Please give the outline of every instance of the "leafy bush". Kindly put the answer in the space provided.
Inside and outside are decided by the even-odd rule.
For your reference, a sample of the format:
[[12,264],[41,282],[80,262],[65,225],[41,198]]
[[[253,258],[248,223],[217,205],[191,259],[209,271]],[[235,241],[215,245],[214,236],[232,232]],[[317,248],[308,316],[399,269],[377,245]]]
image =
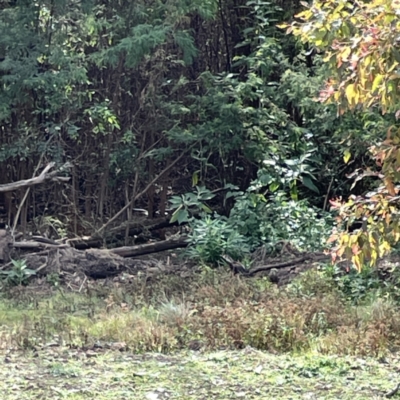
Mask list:
[[237,230],[226,218],[217,215],[213,218],[205,215],[203,219],[193,221],[191,225],[192,230],[189,236],[189,247],[187,251],[188,255],[192,258],[207,264],[217,265],[221,260],[221,256],[226,254],[237,260],[242,259],[250,250],[247,239],[241,234]]
[[356,304],[360,303],[375,295],[384,289],[384,282],[379,278],[377,270],[366,266],[359,272],[353,269],[352,269],[346,274],[339,275],[336,280],[338,287],[347,299]]
[[201,211],[205,213],[211,213],[211,209],[205,204],[205,201],[210,200],[216,196],[213,193],[204,187],[200,186],[195,186],[195,193],[190,192],[183,194],[179,196],[172,196],[170,200],[169,200],[171,208],[174,211],[170,221],[172,223],[176,221],[180,224],[189,221],[193,221],[193,213]]
[[[171,206],[174,211],[171,222],[177,221],[181,223],[189,222],[191,229],[187,254],[192,258],[214,265],[218,264],[223,254],[227,254],[236,259],[241,259],[251,251],[263,244],[271,253],[276,250],[280,242],[289,242],[295,247],[302,251],[311,251],[320,250],[326,247],[326,240],[332,232],[333,218],[329,213],[319,212],[305,200],[299,201],[289,200],[284,192],[278,191],[267,200],[264,195],[258,193],[258,187],[261,183],[256,181],[246,193],[234,191],[228,192],[226,198],[235,197],[234,206],[228,218],[215,214],[212,218],[209,214],[212,210],[204,203],[215,196],[205,187],[196,187],[194,193],[187,193],[181,196],[175,196],[170,200]],[[194,218],[194,213],[200,213],[200,219]]]
[[326,273],[325,269],[314,271],[316,270],[310,270],[303,273],[292,281],[287,287],[288,294],[292,294],[299,297],[310,298],[320,296],[325,296],[329,294],[339,295],[340,291],[338,290],[336,281],[335,281],[334,277]]
[[284,193],[280,192],[267,200],[261,195],[253,193],[246,193],[237,197],[235,205],[231,213],[230,220],[233,225],[237,228],[238,232],[249,238],[250,243],[253,248],[263,244],[273,252],[279,242],[289,242],[300,250],[307,251],[311,251],[320,250],[326,246],[326,240],[330,235],[333,224],[333,218],[327,213],[319,212],[313,207],[309,206],[306,200],[297,201],[288,199]]
[[11,260],[13,265],[13,269],[6,271],[1,271],[1,275],[6,283],[11,286],[18,286],[27,284],[30,277],[36,274],[36,271],[27,268],[26,261],[24,260]]
[[335,280],[338,288],[343,294],[352,304],[365,304],[377,302],[377,299],[386,299],[394,302],[400,304],[399,288],[400,280],[400,274],[396,268],[389,272],[390,274],[390,278],[383,278],[380,273],[379,269],[372,267],[365,264],[360,272],[352,268],[347,274],[336,274]]

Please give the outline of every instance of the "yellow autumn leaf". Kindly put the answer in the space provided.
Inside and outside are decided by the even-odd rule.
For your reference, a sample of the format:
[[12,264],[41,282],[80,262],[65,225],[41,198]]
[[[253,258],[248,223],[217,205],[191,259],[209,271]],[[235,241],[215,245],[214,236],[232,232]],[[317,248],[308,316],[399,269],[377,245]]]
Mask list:
[[351,48],[350,47],[346,47],[342,53],[340,54],[343,61],[348,61],[348,58],[351,52]]
[[385,185],[390,195],[395,196],[396,194],[395,188],[392,180],[388,177],[387,176],[384,180]]
[[377,74],[374,79],[371,90],[372,93],[375,92],[378,87],[381,83],[384,77],[382,74]]
[[349,150],[347,148],[344,152],[343,158],[346,165],[348,163],[351,157],[351,154]]
[[352,260],[353,264],[355,265],[358,272],[361,272],[362,266],[361,259],[360,261],[360,256],[358,255],[354,256],[353,255]]
[[377,258],[378,260],[378,255],[376,251],[374,250],[372,250],[371,253],[370,265],[372,268],[375,264],[376,266]]
[[349,104],[355,103],[356,92],[355,91],[355,85],[353,84],[349,84],[346,88],[345,92],[347,100]]

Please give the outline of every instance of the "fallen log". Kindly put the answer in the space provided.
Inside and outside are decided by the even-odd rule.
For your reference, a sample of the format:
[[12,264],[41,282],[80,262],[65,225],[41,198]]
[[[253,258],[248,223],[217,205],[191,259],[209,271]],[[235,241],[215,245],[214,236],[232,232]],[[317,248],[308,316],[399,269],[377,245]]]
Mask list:
[[[181,236],[179,237],[156,242],[133,246],[127,246],[110,249],[99,249],[98,251],[107,252],[125,258],[160,252],[163,251],[187,247],[188,243],[187,240],[187,236]],[[0,250],[3,251],[11,247],[16,249],[27,250],[65,249],[68,248],[72,248],[79,252],[80,250],[66,242],[67,243],[59,243],[50,239],[38,236],[35,236],[30,240],[12,243],[9,239],[7,241],[3,240],[4,244]],[[0,233],[4,231],[4,239],[6,236],[6,231],[0,230]],[[89,249],[83,251],[83,253],[89,251]]]
[[68,239],[67,242],[70,246],[78,250],[86,250],[92,248],[99,248],[103,246],[103,240],[100,238],[71,238],[73,239]]
[[114,277],[125,272],[135,276],[139,273],[145,273],[146,279],[158,274],[168,273],[171,269],[156,261],[125,258],[118,255],[109,250],[103,249],[92,249],[85,251],[80,251],[71,247],[63,248],[51,248],[41,252],[27,254],[23,257],[29,269],[36,271],[36,276],[45,276],[51,274],[56,274],[62,277],[62,281],[67,281],[71,284],[79,282],[78,286],[88,278],[95,279],[104,279]]
[[133,257],[141,255],[149,254],[163,251],[168,250],[187,247],[188,244],[186,235],[180,237],[163,241],[134,246],[126,246],[113,249],[109,250],[113,253],[123,257]]

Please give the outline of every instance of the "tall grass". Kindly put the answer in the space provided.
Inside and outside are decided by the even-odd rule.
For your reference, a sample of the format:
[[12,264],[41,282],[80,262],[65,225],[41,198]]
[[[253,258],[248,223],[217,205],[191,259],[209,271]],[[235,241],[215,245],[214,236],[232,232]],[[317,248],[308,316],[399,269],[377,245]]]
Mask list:
[[45,296],[21,291],[12,298],[3,297],[0,302],[0,347],[17,346],[23,348],[33,348],[53,343],[62,345],[85,346],[98,345],[108,347],[117,346],[137,352],[171,352],[191,347],[195,340],[198,349],[241,348],[248,346],[274,352],[300,352],[312,350],[327,354],[371,355],[379,356],[400,345],[400,312],[396,303],[388,297],[370,297],[362,304],[355,304],[348,300],[345,293],[332,277],[320,272],[307,273],[285,288],[278,288],[265,279],[242,279],[223,272],[208,271],[204,274],[183,281],[175,277],[166,277],[145,286],[139,281],[120,287],[93,286],[87,293],[75,293],[59,291]]

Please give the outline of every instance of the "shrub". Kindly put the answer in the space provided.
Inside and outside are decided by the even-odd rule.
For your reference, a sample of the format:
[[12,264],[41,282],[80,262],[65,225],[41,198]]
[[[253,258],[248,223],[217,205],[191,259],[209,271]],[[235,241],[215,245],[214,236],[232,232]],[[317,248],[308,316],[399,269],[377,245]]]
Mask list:
[[206,216],[200,220],[195,220],[191,225],[192,230],[189,236],[189,247],[186,253],[192,258],[207,264],[218,265],[221,261],[221,256],[226,254],[237,260],[242,259],[250,250],[247,239],[237,231],[227,219],[221,216],[216,215],[215,217]]
[[4,280],[8,285],[13,286],[18,286],[27,284],[30,277],[36,274],[36,271],[27,268],[26,261],[24,260],[11,260],[13,266],[11,270],[5,271],[0,272]]
[[251,193],[246,193],[237,197],[235,205],[230,216],[230,221],[237,229],[239,233],[248,238],[251,245],[254,248],[260,245],[264,245],[272,252],[276,249],[279,242],[289,242],[300,250],[305,251],[314,251],[323,249],[326,245],[326,241],[331,233],[333,223],[333,219],[331,215],[317,210],[308,204],[306,200],[299,201],[289,200],[284,193],[277,193],[272,197],[267,200],[262,196]]

